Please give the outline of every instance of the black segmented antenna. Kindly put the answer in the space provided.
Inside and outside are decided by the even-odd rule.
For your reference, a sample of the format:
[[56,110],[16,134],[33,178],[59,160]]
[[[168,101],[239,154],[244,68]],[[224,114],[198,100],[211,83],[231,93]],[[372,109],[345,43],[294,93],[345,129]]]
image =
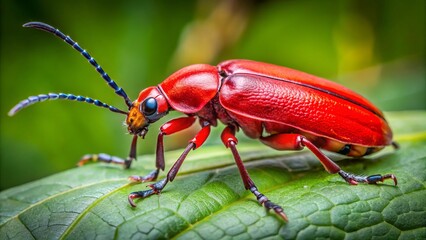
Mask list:
[[95,60],[86,50],[82,48],[73,40],[68,36],[64,34],[59,30],[47,24],[40,22],[28,22],[23,25],[23,27],[26,27],[38,29],[51,33],[62,39],[76,50],[81,53],[82,56],[86,58],[91,65],[94,66],[97,71],[110,87],[114,89],[116,94],[122,97],[125,101],[126,105],[130,108],[132,105],[132,101],[128,97],[124,90],[116,84],[102,68]]
[[42,94],[35,96],[31,96],[26,99],[23,100],[12,108],[7,115],[11,116],[15,115],[18,111],[33,104],[38,102],[42,102],[48,100],[55,100],[59,99],[84,102],[91,104],[93,104],[99,107],[101,107],[108,108],[110,111],[127,115],[127,112],[118,109],[112,106],[102,102],[98,100],[87,97],[72,95],[74,94],[56,93],[51,93],[47,94]]

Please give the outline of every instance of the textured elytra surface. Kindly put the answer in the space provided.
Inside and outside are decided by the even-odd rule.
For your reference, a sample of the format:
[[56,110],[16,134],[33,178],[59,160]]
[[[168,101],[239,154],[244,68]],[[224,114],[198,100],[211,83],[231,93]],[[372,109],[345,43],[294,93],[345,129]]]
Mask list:
[[[182,239],[195,238],[213,239],[228,237],[248,239],[280,236],[284,238],[309,238],[316,237],[365,239],[375,237],[390,239],[399,238],[403,239],[426,238],[426,161],[426,112],[409,113],[393,113],[387,115],[395,132],[396,139],[401,145],[401,149],[395,152],[390,148],[367,159],[338,161],[346,171],[365,174],[394,173],[398,178],[398,186],[394,187],[390,181],[384,184],[351,186],[344,182],[339,176],[327,174],[315,158],[308,152],[279,152],[257,144],[241,142],[239,148],[253,179],[261,191],[285,209],[290,221],[286,223],[260,206],[249,192],[245,191],[229,150],[220,145],[204,147],[192,153],[183,165],[181,173],[160,195],[137,201],[138,208],[131,208],[127,202],[127,193],[145,188],[146,184],[129,184],[126,177],[133,174],[147,174],[154,165],[154,155],[143,156],[133,165],[131,170],[124,170],[119,167],[103,164],[93,164],[59,173],[46,178],[0,192],[0,239],[92,239],[96,238],[109,239],[172,238]],[[178,156],[180,150],[166,153],[168,168]]]

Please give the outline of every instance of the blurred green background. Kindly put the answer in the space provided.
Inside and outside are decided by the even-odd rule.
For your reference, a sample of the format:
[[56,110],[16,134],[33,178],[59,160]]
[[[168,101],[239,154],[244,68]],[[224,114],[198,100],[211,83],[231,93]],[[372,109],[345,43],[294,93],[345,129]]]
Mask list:
[[[1,99],[0,103],[1,151],[1,167],[0,188],[4,189],[74,167],[83,154],[104,152],[124,157],[128,154],[131,139],[123,125],[124,116],[85,104],[63,101],[47,102],[29,107],[11,118],[6,115],[12,106],[28,96],[42,93],[61,92],[78,94],[95,98],[124,109],[124,104],[103,81],[92,67],[76,52],[60,40],[47,33],[20,27],[24,23],[30,21],[43,21],[58,28],[70,36],[88,50],[118,84],[123,87],[132,99],[136,98],[140,90],[159,83],[174,71],[191,63],[205,63],[216,64],[223,60],[237,58],[251,59],[291,67],[339,82],[361,93],[385,111],[426,109],[425,50],[425,0],[404,1],[394,0],[360,0],[346,1],[342,0],[234,1],[193,0],[187,1],[89,1],[44,1],[2,0],[0,8],[1,14]],[[173,114],[151,127],[146,139],[138,143],[138,154],[154,152],[158,126],[177,114]],[[180,148],[195,130],[189,130],[185,133],[166,138],[166,149]],[[219,138],[211,137],[206,144],[219,143]]]

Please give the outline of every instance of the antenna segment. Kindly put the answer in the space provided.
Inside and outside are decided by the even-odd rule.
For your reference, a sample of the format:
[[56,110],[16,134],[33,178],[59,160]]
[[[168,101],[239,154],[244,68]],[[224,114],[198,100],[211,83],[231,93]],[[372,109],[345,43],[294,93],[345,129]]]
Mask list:
[[40,22],[29,22],[25,24],[24,23],[23,27],[33,28],[45,31],[51,33],[65,41],[65,42],[71,46],[76,50],[81,53],[82,56],[86,58],[91,65],[94,66],[97,71],[110,87],[114,89],[115,93],[120,96],[125,100],[126,105],[130,108],[132,105],[132,101],[128,97],[124,90],[116,84],[102,68],[88,52],[84,49],[78,45],[78,43],[73,40],[68,36],[64,34],[59,30],[47,24]]
[[31,96],[26,99],[23,100],[13,107],[8,113],[9,116],[12,116],[22,109],[27,107],[33,104],[38,102],[42,102],[48,100],[58,100],[58,99],[75,101],[84,102],[95,105],[96,106],[106,108],[113,112],[114,112],[126,115],[128,114],[127,112],[120,110],[112,106],[102,102],[96,99],[88,98],[90,97],[77,96],[72,94],[58,93],[50,93],[48,94],[42,94],[35,96]]

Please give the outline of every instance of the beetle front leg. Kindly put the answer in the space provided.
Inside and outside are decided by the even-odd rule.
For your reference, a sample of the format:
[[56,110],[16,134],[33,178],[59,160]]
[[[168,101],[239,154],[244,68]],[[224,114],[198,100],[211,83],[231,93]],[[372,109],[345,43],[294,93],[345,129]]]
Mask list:
[[281,206],[270,201],[265,195],[258,191],[256,186],[250,177],[246,169],[236,148],[238,141],[235,136],[235,128],[231,126],[227,126],[222,133],[221,137],[222,141],[227,148],[230,148],[237,166],[241,176],[243,182],[246,189],[251,191],[256,197],[259,203],[267,209],[273,209],[277,215],[284,219],[282,220],[289,221]]
[[[154,194],[160,193],[167,184],[168,182],[172,182],[176,176],[183,162],[186,158],[187,154],[192,150],[194,150],[202,145],[210,134],[210,124],[206,121],[202,121],[202,128],[193,139],[190,140],[187,146],[184,151],[168,172],[166,178],[163,179],[153,184],[148,185],[151,189],[143,191],[139,191],[130,193],[128,197],[128,201],[132,207],[136,207],[136,204],[134,203],[134,199],[141,198],[145,198]],[[188,128],[193,122],[189,124],[190,120],[186,120],[188,121]],[[179,119],[174,119],[179,122]],[[180,119],[185,119],[184,117]],[[169,122],[168,123],[172,122],[173,120]]]
[[160,132],[157,139],[156,162],[156,169],[146,176],[140,176],[134,175],[129,177],[129,180],[137,183],[151,181],[155,181],[157,178],[160,170],[164,170],[165,164],[164,155],[164,151],[163,136],[173,134],[188,128],[194,123],[196,117],[191,116],[187,117],[184,117],[170,120],[164,124],[160,127]]
[[82,157],[78,163],[78,166],[82,166],[90,161],[97,162],[97,161],[101,162],[117,164],[122,165],[127,169],[130,168],[132,161],[136,159],[136,147],[138,135],[134,135],[132,140],[130,152],[128,157],[125,159],[118,157],[109,155],[104,153],[96,154],[88,154]]
[[356,185],[360,183],[376,184],[378,182],[382,182],[387,179],[392,179],[397,186],[397,181],[396,177],[392,174],[388,174],[382,175],[379,174],[367,176],[361,176],[346,172],[343,170],[334,162],[323,153],[311,142],[305,137],[301,135],[297,134],[276,134],[266,137],[261,137],[260,140],[265,144],[273,148],[280,150],[300,150],[306,147],[316,156],[324,167],[329,173],[334,174],[338,173],[345,181],[352,185]]

